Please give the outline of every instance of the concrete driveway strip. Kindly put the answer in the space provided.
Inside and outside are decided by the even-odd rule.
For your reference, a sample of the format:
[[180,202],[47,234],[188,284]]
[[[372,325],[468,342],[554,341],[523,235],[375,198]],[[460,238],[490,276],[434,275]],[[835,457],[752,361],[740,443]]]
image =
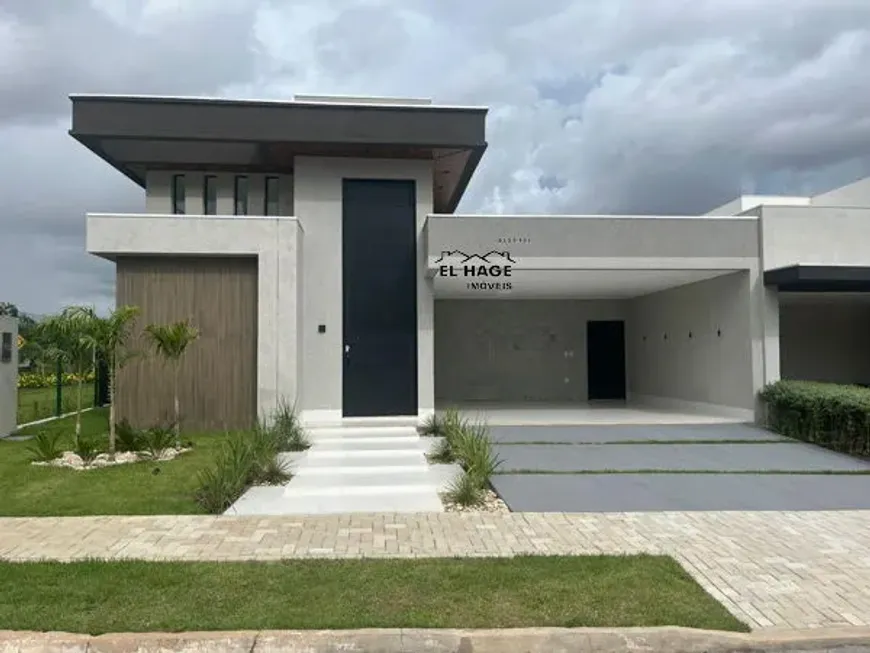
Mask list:
[[828,510],[870,510],[870,476],[714,474],[633,474],[543,475],[498,475],[492,480],[496,490],[514,512],[598,512],[705,511],[805,511]]
[[500,471],[507,473],[514,470],[568,471],[641,470],[652,469],[669,470],[761,471],[772,470],[795,471],[870,471],[870,462],[861,460],[804,443],[785,442],[769,444],[647,445],[643,444],[619,446],[607,445],[586,445],[582,446],[538,445],[497,446],[498,453],[504,461]]
[[732,423],[734,424],[688,424],[666,425],[643,424],[605,425],[586,425],[568,426],[564,425],[542,426],[490,426],[490,433],[495,442],[574,442],[580,444],[593,442],[620,442],[642,440],[749,440],[753,441],[777,439],[785,441],[790,441],[774,433],[750,424]]

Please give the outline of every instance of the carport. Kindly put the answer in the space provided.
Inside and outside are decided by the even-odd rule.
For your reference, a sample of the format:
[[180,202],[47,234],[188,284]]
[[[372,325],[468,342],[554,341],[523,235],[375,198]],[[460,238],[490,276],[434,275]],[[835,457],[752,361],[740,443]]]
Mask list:
[[764,275],[765,285],[778,291],[780,366],[780,378],[866,385],[870,385],[870,341],[867,336],[870,325],[870,268],[850,266],[821,266],[794,265],[766,271]]
[[[752,290],[758,264],[747,256],[714,256],[715,249],[742,235],[747,219],[607,218],[606,230],[598,219],[431,217],[428,224],[429,269],[434,291],[434,393],[436,410],[451,406],[485,413],[490,423],[671,423],[752,419],[759,368],[753,350]],[[668,231],[700,244],[686,256]],[[666,256],[644,256],[650,239]],[[590,247],[596,238],[609,240],[609,247]],[[477,273],[481,267],[495,273],[487,279]],[[745,253],[739,241],[731,254]]]

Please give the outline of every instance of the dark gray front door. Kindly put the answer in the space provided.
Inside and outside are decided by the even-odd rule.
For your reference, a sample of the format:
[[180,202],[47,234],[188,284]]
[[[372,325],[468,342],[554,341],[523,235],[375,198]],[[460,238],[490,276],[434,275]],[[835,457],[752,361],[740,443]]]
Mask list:
[[343,211],[342,230],[344,367],[343,372],[343,414],[347,417],[417,415],[417,267],[415,182],[402,180],[369,180],[347,179],[343,181]]
[[621,400],[626,398],[625,341],[624,330],[624,322],[620,320],[587,322],[587,356],[588,400],[602,400],[606,399]]

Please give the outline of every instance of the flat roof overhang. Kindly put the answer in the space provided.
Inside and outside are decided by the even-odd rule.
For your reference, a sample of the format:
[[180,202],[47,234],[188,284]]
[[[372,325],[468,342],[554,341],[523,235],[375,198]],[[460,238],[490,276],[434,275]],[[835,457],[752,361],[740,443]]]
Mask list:
[[800,264],[764,271],[764,284],[776,287],[779,292],[813,292],[818,293],[861,292],[870,292],[870,266],[806,265]]
[[294,156],[322,156],[376,158],[421,159],[433,160],[434,211],[452,213],[456,208],[486,148],[485,131],[486,108],[407,104],[301,101],[263,101],[139,96],[72,95],[72,125],[70,135],[143,188],[147,170],[183,169],[264,173],[292,172]]

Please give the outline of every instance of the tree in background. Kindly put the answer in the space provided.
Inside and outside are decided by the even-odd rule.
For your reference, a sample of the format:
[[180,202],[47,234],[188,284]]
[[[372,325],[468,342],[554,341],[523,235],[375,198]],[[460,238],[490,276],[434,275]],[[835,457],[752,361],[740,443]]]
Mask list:
[[173,367],[174,415],[175,446],[180,448],[180,421],[179,380],[182,357],[190,345],[199,337],[200,333],[198,329],[190,325],[189,321],[185,320],[166,325],[156,324],[150,324],[145,328],[145,332],[157,352],[165,362]]
[[10,302],[0,302],[0,316],[19,317],[19,312],[18,307],[14,304]]

